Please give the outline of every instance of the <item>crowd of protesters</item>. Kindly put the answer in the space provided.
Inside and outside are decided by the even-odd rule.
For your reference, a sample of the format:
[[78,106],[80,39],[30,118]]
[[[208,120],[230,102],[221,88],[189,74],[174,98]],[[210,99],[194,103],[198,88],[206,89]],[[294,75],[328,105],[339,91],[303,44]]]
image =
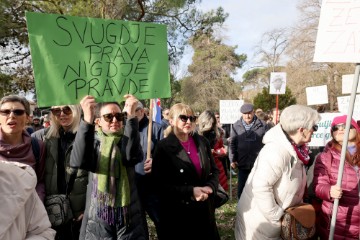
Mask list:
[[[220,123],[220,113],[207,110],[197,113],[188,105],[179,103],[162,110],[162,122],[157,123],[152,120],[142,102],[131,95],[126,95],[123,107],[117,102],[97,103],[93,96],[85,96],[78,105],[53,106],[49,108],[49,113],[41,117],[31,115],[29,102],[23,97],[12,95],[0,99],[0,208],[0,239],[149,239],[146,213],[155,224],[157,239],[220,239],[215,216],[215,195],[220,187],[228,191],[230,168],[237,173],[237,198],[235,239],[280,239],[281,221],[286,209],[308,200],[306,171],[313,163],[313,190],[316,200],[312,201],[317,211],[317,234],[322,240],[329,237],[331,213],[335,199],[339,199],[339,212],[336,221],[334,239],[359,239],[360,206],[359,202],[360,128],[352,118],[346,154],[343,180],[340,188],[336,185],[347,116],[334,117],[331,126],[332,139],[316,157],[311,155],[307,146],[321,118],[319,112],[307,106],[293,105],[280,111],[276,109],[266,112],[249,103],[243,104],[239,110],[242,117],[232,125]],[[47,208],[51,197],[63,194],[69,200],[70,218],[59,225],[54,222]]]

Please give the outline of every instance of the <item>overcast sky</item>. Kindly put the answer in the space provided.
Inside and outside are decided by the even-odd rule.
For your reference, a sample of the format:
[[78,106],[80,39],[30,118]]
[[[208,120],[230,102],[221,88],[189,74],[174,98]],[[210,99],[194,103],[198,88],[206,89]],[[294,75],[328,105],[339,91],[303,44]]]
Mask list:
[[[222,34],[226,36],[224,43],[233,46],[238,45],[237,53],[243,53],[247,54],[249,62],[241,69],[235,80],[239,81],[243,72],[254,66],[251,60],[254,53],[254,47],[261,39],[262,34],[277,28],[292,26],[296,21],[298,14],[296,7],[298,0],[224,0],[220,1],[216,0],[203,0],[199,8],[206,12],[211,9],[215,9],[221,6],[229,16],[225,23],[226,30]],[[190,64],[191,60],[191,55],[187,54],[182,62],[182,67],[186,69],[186,65]]]

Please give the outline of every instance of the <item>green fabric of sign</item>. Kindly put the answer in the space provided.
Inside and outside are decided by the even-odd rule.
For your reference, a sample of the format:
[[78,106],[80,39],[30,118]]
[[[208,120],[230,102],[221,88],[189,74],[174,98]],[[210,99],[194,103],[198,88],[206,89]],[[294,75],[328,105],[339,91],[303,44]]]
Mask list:
[[134,94],[138,99],[167,98],[171,96],[167,44],[166,26],[158,24],[79,17],[51,14],[27,12],[26,15],[37,97],[39,107],[72,104],[78,104],[85,95],[93,95],[98,102],[115,101],[121,101],[126,93]]

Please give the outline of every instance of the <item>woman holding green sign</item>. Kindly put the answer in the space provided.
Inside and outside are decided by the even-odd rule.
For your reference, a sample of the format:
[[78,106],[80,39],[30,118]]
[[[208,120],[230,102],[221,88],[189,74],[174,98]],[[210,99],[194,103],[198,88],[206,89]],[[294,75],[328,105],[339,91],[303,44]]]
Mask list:
[[[87,202],[81,229],[80,239],[124,239],[128,240],[132,239],[137,240],[148,239],[148,233],[145,218],[142,213],[139,199],[134,179],[135,173],[134,167],[142,158],[142,149],[140,144],[139,125],[135,113],[138,101],[133,95],[125,95],[126,100],[124,110],[127,114],[123,113],[117,102],[96,103],[94,97],[90,96],[84,97],[80,103],[83,109],[84,115],[84,121],[81,122],[75,141],[79,143],[73,151],[71,158],[71,166],[75,168],[81,167],[90,171],[87,192]],[[95,132],[94,119],[98,127],[96,134]]]

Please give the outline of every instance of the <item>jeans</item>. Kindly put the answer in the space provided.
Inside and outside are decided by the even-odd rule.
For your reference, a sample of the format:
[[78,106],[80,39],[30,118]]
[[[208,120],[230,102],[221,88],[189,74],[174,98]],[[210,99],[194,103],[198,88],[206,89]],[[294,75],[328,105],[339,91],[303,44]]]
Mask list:
[[251,171],[251,169],[238,169],[238,190],[237,194],[238,200],[239,200],[244,187],[248,177]]

